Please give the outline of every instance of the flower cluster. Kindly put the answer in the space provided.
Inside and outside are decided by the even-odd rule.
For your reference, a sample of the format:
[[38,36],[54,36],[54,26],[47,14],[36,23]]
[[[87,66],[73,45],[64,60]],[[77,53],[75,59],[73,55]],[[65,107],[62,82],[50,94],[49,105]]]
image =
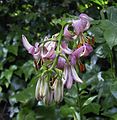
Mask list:
[[[81,83],[83,82],[78,75],[78,71],[80,70],[81,72],[85,69],[80,59],[82,57],[87,57],[93,50],[94,39],[90,37],[85,35],[84,32],[89,29],[90,25],[90,21],[93,19],[89,17],[89,16],[83,13],[79,15],[79,19],[66,23],[62,28],[60,32],[52,36],[51,38],[45,37],[45,39],[41,42],[40,43],[36,42],[34,46],[29,43],[27,39],[23,34],[22,37],[22,41],[25,48],[34,58],[35,60],[35,64],[38,71],[41,71],[36,87],[35,95],[37,100],[41,100],[45,103],[49,104],[53,101],[58,102],[62,101],[63,97],[63,90],[65,86],[68,89],[70,89],[75,81]],[[76,68],[76,66],[79,66],[79,70]],[[71,31],[68,29],[72,28],[72,30]]]

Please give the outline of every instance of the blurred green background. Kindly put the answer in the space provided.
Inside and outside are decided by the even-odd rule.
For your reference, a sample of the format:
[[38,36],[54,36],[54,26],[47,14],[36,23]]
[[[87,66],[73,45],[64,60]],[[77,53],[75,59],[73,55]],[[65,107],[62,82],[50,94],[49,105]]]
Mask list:
[[[93,96],[97,96],[96,100],[92,103],[91,103],[93,99],[89,102],[87,106],[83,108],[84,120],[117,120],[117,80],[116,82],[117,50],[116,46],[117,44],[117,5],[116,0],[0,0],[0,120],[59,120],[71,120],[75,119],[74,114],[77,109],[76,99],[76,95],[77,91],[75,86],[75,84],[71,90],[65,91],[65,95],[64,99],[62,103],[48,106],[44,106],[41,102],[37,102],[34,95],[36,82],[35,77],[35,70],[33,66],[33,60],[32,56],[27,53],[22,44],[21,37],[22,34],[26,35],[29,41],[33,44],[37,41],[39,41],[45,37],[43,36],[55,34],[55,33],[60,31],[59,25],[54,26],[52,21],[65,16],[74,15],[78,16],[82,12],[87,14],[95,20],[92,24],[92,28],[88,31],[91,32],[95,35],[96,42],[94,51],[90,57],[86,61],[86,72],[80,75],[87,82],[80,86],[81,90],[79,94],[81,95],[82,102]],[[103,80],[99,80],[100,74],[103,76]],[[95,60],[97,64],[91,65],[93,64],[93,60]],[[97,60],[94,59],[95,55]]]

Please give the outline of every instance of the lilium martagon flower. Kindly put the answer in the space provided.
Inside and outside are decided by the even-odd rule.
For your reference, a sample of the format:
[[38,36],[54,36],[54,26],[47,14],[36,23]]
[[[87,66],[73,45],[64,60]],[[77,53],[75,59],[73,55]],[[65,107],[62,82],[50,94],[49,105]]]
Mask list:
[[87,15],[83,13],[79,15],[79,19],[77,20],[73,20],[72,25],[76,34],[78,35],[89,29],[90,25],[90,21],[93,20],[92,18]]

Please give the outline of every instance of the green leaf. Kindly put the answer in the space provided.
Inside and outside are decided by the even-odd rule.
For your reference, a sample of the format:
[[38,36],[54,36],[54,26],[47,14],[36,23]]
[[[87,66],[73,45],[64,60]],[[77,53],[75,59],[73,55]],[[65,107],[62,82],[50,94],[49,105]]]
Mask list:
[[117,26],[113,26],[113,27],[107,29],[104,33],[104,37],[111,50],[112,50],[113,46],[117,45]]
[[98,115],[100,110],[100,108],[101,106],[99,104],[95,103],[92,103],[84,107],[82,111],[84,113],[82,114],[93,113]]
[[98,96],[94,96],[89,98],[84,102],[83,107],[88,105]]
[[112,94],[114,97],[115,98],[117,99],[117,82],[116,82],[112,84],[110,88],[110,90]]
[[36,115],[35,115],[34,111],[33,111],[28,108],[24,108],[21,110],[20,111],[17,116],[17,120],[35,120]]
[[20,102],[25,104],[26,103],[30,100],[35,98],[35,85],[32,85],[32,86],[25,89],[19,92],[13,96],[12,95],[11,99],[15,99]]
[[110,48],[109,48],[108,44],[102,44],[96,48],[95,51],[96,55],[100,58],[105,58],[110,56],[111,52]]
[[112,6],[108,8],[107,11],[107,16],[110,21],[117,23],[117,8],[114,6]]
[[72,115],[74,114],[74,109],[73,108],[66,105],[65,105],[61,107],[60,110],[61,114],[65,117],[69,117],[67,116]]
[[8,46],[8,51],[13,54],[17,56],[18,54],[18,45],[11,45],[13,46]]
[[22,67],[21,68],[21,69],[23,72],[25,76],[25,81],[29,80],[28,79],[28,77],[29,79],[32,74],[33,73],[34,73],[33,61],[29,60],[28,62],[24,63]]

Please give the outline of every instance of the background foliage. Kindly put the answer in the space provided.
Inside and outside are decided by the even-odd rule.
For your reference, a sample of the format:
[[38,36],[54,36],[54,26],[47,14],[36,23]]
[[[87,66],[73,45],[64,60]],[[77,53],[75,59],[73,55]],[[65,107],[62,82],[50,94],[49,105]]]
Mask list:
[[[52,0],[0,0],[0,74],[0,120],[11,120],[9,119],[18,120],[70,120],[72,119],[79,120],[79,108],[84,120],[117,120],[117,62],[116,64],[117,58],[117,3],[113,0]],[[41,102],[36,102],[34,95],[36,81],[35,77],[35,70],[33,66],[33,58],[27,53],[23,47],[21,40],[21,35],[25,34],[31,43],[35,43],[35,41],[40,41],[46,35],[52,35],[60,30],[58,25],[54,26],[53,23],[57,23],[56,19],[63,17],[70,17],[70,15],[74,15],[78,16],[82,12],[87,14],[91,17],[95,19],[92,23],[92,27],[89,29],[88,33],[94,34],[96,43],[95,42],[94,51],[86,60],[85,67],[86,65],[86,71],[80,75],[85,83],[79,86],[79,91],[77,91],[75,83],[71,90],[65,90],[63,103],[48,106],[44,106]]]

